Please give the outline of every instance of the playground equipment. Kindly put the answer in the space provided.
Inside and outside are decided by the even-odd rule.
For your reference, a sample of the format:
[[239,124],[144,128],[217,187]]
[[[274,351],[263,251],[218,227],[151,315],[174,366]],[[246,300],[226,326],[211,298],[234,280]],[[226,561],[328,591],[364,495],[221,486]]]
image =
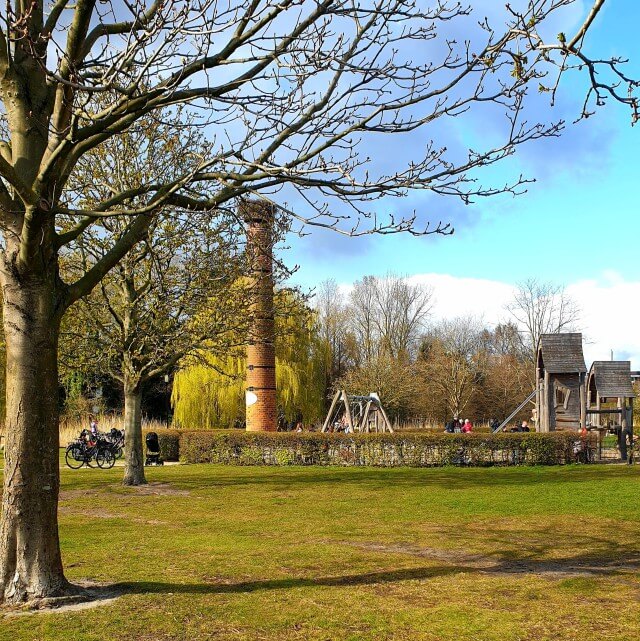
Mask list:
[[501,423],[493,429],[493,433],[501,432],[505,426],[531,401],[537,393],[537,389],[534,389],[516,409]]
[[347,432],[359,432],[363,433],[393,431],[391,424],[377,393],[371,393],[367,396],[353,395],[348,395],[345,390],[339,390],[335,394],[322,428],[322,432],[329,432],[337,422],[340,430]]
[[586,394],[586,367],[582,347],[582,333],[560,333],[558,334],[543,334],[540,339],[536,362],[536,386],[537,430],[541,432],[560,430],[577,430],[586,426],[587,403]]
[[[588,374],[587,395],[587,408],[586,412],[591,418],[592,429],[598,430],[602,441],[602,432],[609,430],[615,432],[618,438],[618,443],[622,459],[627,461],[627,438],[633,444],[633,400],[635,396],[632,385],[630,361],[594,361]],[[607,416],[607,424],[603,425],[602,416]]]

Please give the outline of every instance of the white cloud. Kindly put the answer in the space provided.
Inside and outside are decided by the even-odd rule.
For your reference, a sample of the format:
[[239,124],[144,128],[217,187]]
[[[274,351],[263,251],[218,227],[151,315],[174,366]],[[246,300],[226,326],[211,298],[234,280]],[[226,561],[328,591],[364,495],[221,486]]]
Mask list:
[[[631,369],[640,370],[640,333],[638,329],[640,306],[640,281],[627,281],[614,271],[606,271],[600,278],[567,284],[566,291],[576,302],[582,310],[581,329],[585,337],[584,351],[587,367],[594,360],[609,360],[612,349],[615,360],[631,360]],[[433,287],[435,297],[434,320],[462,316],[466,314],[482,317],[487,325],[492,326],[509,318],[504,307],[513,295],[514,287],[506,282],[482,279],[457,277],[445,274],[425,273],[408,276],[413,284],[422,283]],[[343,293],[348,293],[351,285],[342,285]]]
[[599,280],[584,280],[568,285],[567,291],[578,303],[582,309],[583,330],[588,342],[585,346],[585,355],[588,363],[592,360],[609,360],[611,349],[616,360],[631,360],[631,367],[635,370],[640,369],[640,337],[637,312],[640,311],[640,281],[625,281],[617,272],[607,271]]

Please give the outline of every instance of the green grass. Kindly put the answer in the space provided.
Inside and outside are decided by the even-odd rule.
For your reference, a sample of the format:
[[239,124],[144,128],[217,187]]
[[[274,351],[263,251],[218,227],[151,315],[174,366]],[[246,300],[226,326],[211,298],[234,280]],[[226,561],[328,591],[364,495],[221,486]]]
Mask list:
[[262,468],[197,465],[148,469],[154,495],[118,485],[123,469],[63,471],[60,522],[63,553],[69,579],[121,584],[124,595],[117,602],[87,611],[7,617],[0,621],[0,640],[142,640],[146,641],[223,639],[300,640],[534,640],[635,639],[640,633],[640,467],[617,466],[487,469]]

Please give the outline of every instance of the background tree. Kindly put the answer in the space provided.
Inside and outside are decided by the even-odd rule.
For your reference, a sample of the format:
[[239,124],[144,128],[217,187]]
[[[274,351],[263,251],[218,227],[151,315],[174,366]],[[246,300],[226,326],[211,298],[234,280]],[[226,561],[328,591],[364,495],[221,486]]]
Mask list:
[[323,367],[325,375],[324,396],[329,399],[337,381],[345,374],[352,363],[353,353],[353,337],[349,329],[349,319],[350,315],[345,298],[338,285],[333,279],[321,282],[314,298],[313,303],[316,313],[318,334],[324,359]]
[[479,319],[472,317],[460,317],[442,321],[430,330],[430,345],[428,350],[422,350],[423,357],[420,363],[421,372],[430,385],[434,387],[445,400],[450,416],[461,417],[472,398],[486,371],[487,363],[487,355],[483,343],[483,326]]
[[367,395],[373,392],[378,394],[391,421],[397,423],[415,415],[419,391],[419,382],[412,363],[405,360],[399,360],[387,353],[382,353],[368,360],[358,367],[351,369],[341,378],[336,381],[335,385],[336,389],[345,389],[348,394]]
[[[610,97],[630,105],[636,115],[635,85],[621,73],[619,62],[590,60],[583,49],[584,36],[605,1],[598,0],[577,33],[546,43],[540,27],[571,2],[534,0],[507,7],[496,28],[457,2],[419,3],[391,0],[364,5],[345,0],[283,0],[277,4],[263,0],[105,0],[8,1],[0,21],[0,91],[4,120],[0,143],[0,224],[5,238],[0,259],[7,355],[7,439],[0,533],[0,599],[14,602],[75,592],[64,577],[57,528],[58,464],[58,335],[63,312],[90,292],[143,236],[157,213],[170,206],[191,211],[222,210],[249,193],[278,194],[281,200],[300,193],[300,209],[289,214],[303,223],[332,227],[350,234],[414,230],[415,216],[380,221],[372,216],[368,201],[382,195],[399,196],[414,188],[464,199],[514,190],[521,182],[493,189],[474,183],[474,170],[502,161],[521,143],[560,132],[561,124],[529,124],[524,104],[530,84],[538,88],[546,73],[563,74],[575,63],[590,71],[591,85],[584,110]],[[160,174],[134,190],[117,192],[88,208],[73,190],[70,181],[82,157],[149,115],[156,116],[185,104],[181,123],[173,125],[185,132],[196,126],[208,136],[208,155],[193,154],[188,172]],[[431,141],[438,118],[463,117],[477,105],[485,115],[492,106],[505,120],[500,139],[464,153],[429,141],[418,157],[398,159],[391,170],[372,165],[366,141],[384,134],[422,136]],[[60,279],[60,252],[109,215],[126,222],[111,238],[108,252],[72,283]],[[466,27],[471,30],[468,38],[448,37]],[[449,231],[444,224],[426,231]],[[557,79],[547,79],[553,94]]]
[[[149,382],[172,371],[180,359],[195,351],[206,341],[222,350],[247,327],[247,293],[238,284],[244,268],[240,242],[243,230],[233,219],[216,211],[195,218],[177,209],[166,207],[150,223],[142,240],[137,243],[91,294],[75,304],[63,324],[63,355],[74,369],[99,370],[122,384],[124,396],[125,456],[124,485],[145,484],[142,438],[142,389]],[[169,123],[146,116],[120,136],[109,140],[82,158],[70,183],[83,198],[84,207],[92,208],[115,193],[132,192],[153,181],[158,174],[183,173],[189,169],[189,160],[202,144],[197,130],[181,137]],[[63,263],[63,275],[70,280],[80,277],[105,258],[111,248],[112,238],[126,234],[128,220],[118,217],[108,217],[92,226],[73,244]]]
[[361,364],[385,354],[394,359],[410,359],[415,357],[432,305],[433,292],[431,288],[423,285],[411,285],[405,278],[389,273],[384,277],[366,276],[355,283],[350,295],[348,310],[349,324],[358,348],[358,360]]
[[[486,352],[486,367],[472,403],[473,409],[472,415],[488,421],[492,419],[504,420],[519,403],[531,392],[530,383],[530,375],[531,365],[522,349],[520,336],[516,325],[512,323],[500,323],[492,330],[484,330],[483,335],[483,348]],[[529,419],[530,409],[524,409],[521,416],[514,419]]]
[[[276,346],[276,377],[278,410],[281,421],[291,422],[301,420],[307,425],[321,421],[324,409],[325,355],[317,329],[314,312],[308,308],[305,299],[293,290],[280,289],[276,293],[275,302]],[[245,383],[246,361],[245,349],[241,348],[224,351],[204,349],[184,359],[174,379],[172,399],[174,410],[174,420],[178,427],[204,429],[242,427],[245,416]],[[244,343],[245,338],[243,334],[238,337],[238,343]]]
[[550,334],[577,330],[581,312],[578,306],[565,291],[563,287],[555,285],[549,282],[541,282],[533,278],[518,284],[513,299],[507,306],[507,310],[515,321],[518,327],[522,351],[531,365],[530,370],[531,380],[535,378],[535,364],[538,345],[542,334]]
[[[236,343],[246,327],[248,313],[247,290],[234,285],[242,271],[242,257],[235,252],[237,233],[214,225],[196,224],[191,219],[167,213],[152,223],[145,239],[137,244],[91,295],[76,303],[63,326],[63,350],[70,363],[81,363],[83,357],[90,359],[88,364],[122,384],[124,396],[125,457],[124,485],[145,484],[142,437],[142,390],[146,383],[173,371],[180,359],[198,350],[206,341],[211,349],[224,351]],[[83,260],[98,262],[107,250],[102,241],[103,235],[98,227],[95,235],[88,239],[79,252]],[[117,218],[106,222],[112,233],[114,226],[123,225]]]

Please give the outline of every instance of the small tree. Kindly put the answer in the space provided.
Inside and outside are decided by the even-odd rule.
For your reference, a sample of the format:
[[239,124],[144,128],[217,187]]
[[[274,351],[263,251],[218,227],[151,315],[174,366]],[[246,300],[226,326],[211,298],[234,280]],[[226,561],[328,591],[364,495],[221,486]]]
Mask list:
[[[97,368],[120,383],[124,392],[125,459],[124,485],[145,484],[141,422],[142,389],[147,382],[171,372],[182,358],[195,353],[207,343],[209,351],[223,352],[236,343],[247,323],[247,291],[236,284],[242,269],[242,256],[234,253],[236,234],[212,225],[197,225],[189,218],[171,212],[156,220],[148,230],[146,238],[134,247],[91,295],[76,304],[63,325],[62,342],[64,356],[77,366],[85,359],[85,368]],[[85,240],[77,258],[94,262],[100,261],[106,250],[99,227],[93,237]],[[121,222],[112,220],[108,224],[112,229]]]

